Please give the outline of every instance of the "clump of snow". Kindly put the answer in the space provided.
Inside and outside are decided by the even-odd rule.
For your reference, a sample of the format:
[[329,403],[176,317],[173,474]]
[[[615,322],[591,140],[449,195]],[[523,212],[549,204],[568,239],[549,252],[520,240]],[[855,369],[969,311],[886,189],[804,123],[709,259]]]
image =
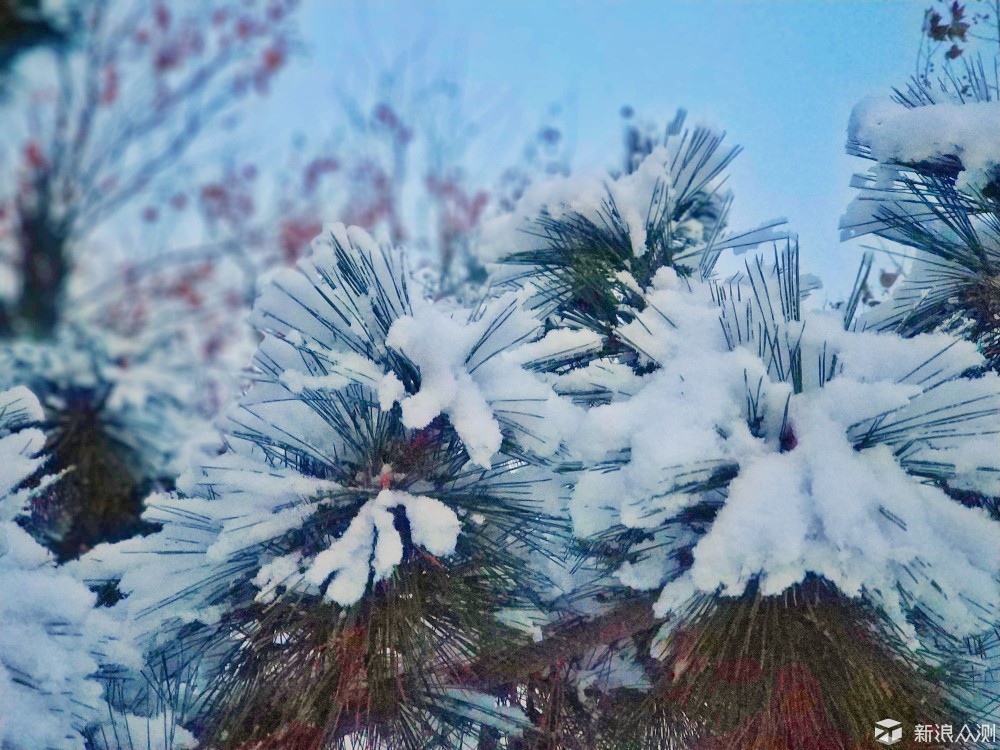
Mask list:
[[907,474],[889,447],[883,444],[858,452],[846,437],[836,402],[851,398],[843,389],[831,389],[818,398],[796,401],[790,414],[798,445],[788,453],[773,453],[748,462],[730,485],[728,498],[709,531],[694,549],[694,563],[687,574],[667,587],[658,606],[663,613],[693,591],[740,595],[752,578],[760,581],[762,594],[778,594],[810,573],[826,578],[851,597],[864,593],[878,599],[894,619],[903,626],[909,602],[900,595],[900,589],[956,632],[968,635],[985,629],[996,615],[997,573],[1000,568],[1000,530],[984,511],[966,508]]
[[[657,201],[676,197],[691,186],[692,171],[696,168],[710,170],[712,160],[721,163],[726,157],[724,152],[713,153],[704,162],[678,160],[678,150],[683,144],[672,142],[668,145],[656,147],[632,173],[611,181],[606,174],[594,173],[550,180],[529,186],[514,212],[498,216],[485,223],[476,251],[483,262],[495,262],[508,255],[535,247],[537,240],[530,232],[531,224],[544,212],[555,219],[572,215],[581,216],[600,226],[606,222],[607,207],[614,204],[626,228],[635,257],[641,257],[648,251],[646,235],[658,218],[649,208]],[[682,232],[694,240],[702,240],[702,224],[690,218],[682,222]],[[704,189],[712,189],[715,185],[704,185]]]
[[177,634],[171,623],[216,623],[220,612],[211,602],[216,591],[211,582],[234,575],[234,559],[257,570],[272,558],[265,546],[283,534],[300,526],[317,511],[316,498],[326,497],[341,488],[336,482],[305,476],[291,469],[271,467],[251,456],[229,453],[202,464],[178,478],[178,493],[158,493],[147,498],[144,519],[165,526],[162,532],[145,537],[136,537],[116,543],[99,545],[70,566],[77,578],[93,582],[117,579],[119,589],[128,596],[114,608],[128,622],[135,639],[147,650],[168,642]]
[[387,338],[387,343],[407,356],[420,369],[421,381],[418,393],[397,398],[402,409],[403,425],[416,430],[425,427],[438,415],[447,414],[462,438],[472,460],[485,468],[489,468],[493,456],[501,447],[502,433],[489,405],[466,367],[467,356],[482,335],[484,326],[465,323],[439,311],[427,308],[421,321],[409,316],[395,321]]
[[848,132],[850,139],[868,147],[876,160],[885,164],[919,162],[944,157],[957,157],[963,169],[958,178],[958,188],[981,188],[997,176],[1000,162],[1000,106],[1000,102],[939,103],[916,107],[908,107],[888,99],[868,97],[855,107],[850,118]]
[[[672,254],[681,253],[690,259],[703,253],[714,258],[726,248],[741,252],[780,237],[774,230],[785,221],[781,218],[746,232],[724,232],[729,195],[724,189],[726,166],[739,149],[722,146],[724,134],[711,127],[699,126],[688,132],[674,132],[644,157],[632,172],[613,179],[606,173],[591,172],[535,183],[526,190],[514,211],[485,220],[475,247],[476,255],[485,263],[492,264],[544,245],[546,232],[538,223],[543,216],[548,222],[581,218],[595,227],[609,228],[613,224],[625,232],[633,258],[642,258],[659,243],[668,242]],[[624,288],[635,289],[635,279],[618,277]]]
[[45,443],[44,433],[37,429],[23,427],[42,421],[43,415],[39,402],[29,390],[21,385],[0,393],[0,464],[3,468],[0,478],[0,496],[3,500],[0,522],[9,522],[22,513],[29,496],[27,491],[18,492],[17,487],[44,462],[39,454]]
[[362,506],[345,532],[328,547],[316,555],[308,566],[302,566],[300,554],[275,559],[261,568],[253,582],[261,589],[260,600],[273,599],[275,585],[289,585],[298,571],[305,567],[301,579],[318,588],[325,586],[324,597],[343,606],[352,605],[362,598],[371,580],[377,582],[389,577],[401,562],[404,551],[402,539],[396,527],[390,509],[397,508],[405,512],[409,524],[412,542],[436,556],[447,556],[454,552],[461,524],[455,512],[437,499],[386,489]]
[[498,215],[485,221],[475,248],[476,255],[485,263],[497,262],[507,255],[531,249],[537,244],[537,239],[528,232],[531,225],[545,211],[555,218],[571,214],[596,216],[607,197],[607,177],[602,171],[579,172],[571,177],[556,177],[530,185],[518,201],[515,211]]
[[524,446],[544,456],[558,446],[558,431],[573,415],[548,386],[522,368],[524,362],[546,354],[540,347],[541,325],[526,309],[521,295],[509,293],[485,303],[477,316],[463,315],[434,304],[415,302],[412,314],[394,321],[386,340],[388,345],[403,354],[420,369],[420,384],[414,393],[405,394],[395,374],[389,373],[379,386],[380,403],[384,409],[399,402],[404,426],[415,429],[423,428],[439,415],[448,415],[474,463],[488,469],[502,445],[504,430],[516,436]]

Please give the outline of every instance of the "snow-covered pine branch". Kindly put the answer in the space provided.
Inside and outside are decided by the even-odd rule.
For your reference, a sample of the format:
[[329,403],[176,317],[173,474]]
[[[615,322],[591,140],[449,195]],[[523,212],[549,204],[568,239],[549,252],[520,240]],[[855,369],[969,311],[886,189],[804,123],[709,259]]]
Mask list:
[[970,83],[966,86],[944,86],[941,93],[918,85],[897,94],[895,100],[869,99],[855,107],[849,127],[848,152],[876,162],[868,174],[855,177],[854,184],[860,190],[840,222],[844,239],[872,234],[903,246],[913,257],[913,265],[888,301],[867,313],[859,324],[909,335],[937,329],[949,330],[979,342],[992,369],[1000,367],[1000,140],[989,135],[1000,131],[1000,104],[996,100],[996,85],[981,67],[969,67]]
[[[85,750],[85,732],[101,718],[105,709],[102,682],[96,679],[103,666],[119,663],[138,664],[138,656],[118,640],[118,624],[105,613],[94,609],[96,596],[68,573],[56,567],[52,554],[38,543],[19,525],[37,488],[29,489],[22,484],[27,478],[44,467],[45,433],[33,426],[44,418],[37,398],[21,385],[0,393],[0,579],[4,584],[0,606],[0,747],[12,750]],[[46,475],[41,485],[60,481],[57,476]]]
[[49,470],[64,474],[61,482],[40,488],[29,511],[28,527],[62,560],[75,558],[94,544],[131,535],[143,528],[139,520],[143,496],[154,487],[170,487],[190,454],[214,438],[205,410],[199,409],[205,372],[189,355],[180,353],[185,344],[172,336],[130,340],[82,327],[61,329],[51,340],[35,341],[12,340],[0,343],[0,388],[27,384],[43,406],[46,415],[38,426],[46,432]]
[[[138,630],[149,655],[182,668],[183,654],[197,655],[204,702],[192,711],[214,736],[254,736],[294,723],[332,738],[354,733],[394,747],[423,746],[431,729],[444,740],[479,731],[485,710],[504,731],[519,731],[520,714],[463,688],[463,672],[482,652],[518,636],[494,616],[535,605],[551,587],[537,563],[559,555],[561,485],[548,467],[577,412],[527,369],[517,348],[541,337],[542,328],[513,292],[484,302],[474,311],[415,298],[403,263],[361,231],[334,224],[316,240],[312,256],[273,280],[255,307],[253,321],[264,336],[254,361],[253,386],[226,420],[227,450],[181,477],[178,494],[151,496],[145,518],[164,529],[148,537],[97,547],[78,568],[86,579],[116,579],[126,598],[118,606]],[[358,665],[368,670],[367,691],[380,708],[358,709],[366,703]]]

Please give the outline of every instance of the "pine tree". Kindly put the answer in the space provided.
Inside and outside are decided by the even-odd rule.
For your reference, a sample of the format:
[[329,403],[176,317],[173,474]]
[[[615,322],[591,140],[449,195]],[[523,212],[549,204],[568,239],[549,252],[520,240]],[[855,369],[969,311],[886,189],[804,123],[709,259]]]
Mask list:
[[[202,698],[188,716],[213,747],[249,747],[295,742],[297,746],[450,747],[497,730],[516,733],[526,722],[524,715],[477,686],[501,687],[476,668],[526,639],[516,628],[544,596],[539,565],[554,556],[552,538],[565,532],[553,509],[561,488],[545,465],[553,448],[544,419],[565,410],[554,394],[521,366],[513,347],[536,336],[541,327],[510,294],[469,310],[412,298],[405,270],[362,231],[329,227],[299,270],[278,276],[256,306],[254,321],[265,337],[255,358],[255,384],[228,420],[228,452],[182,481],[183,495],[152,497],[147,518],[164,526],[159,534],[95,550],[85,562],[105,576],[120,562],[122,603],[151,636],[148,649],[172,669],[198,669]],[[145,562],[134,568],[135,551]]]

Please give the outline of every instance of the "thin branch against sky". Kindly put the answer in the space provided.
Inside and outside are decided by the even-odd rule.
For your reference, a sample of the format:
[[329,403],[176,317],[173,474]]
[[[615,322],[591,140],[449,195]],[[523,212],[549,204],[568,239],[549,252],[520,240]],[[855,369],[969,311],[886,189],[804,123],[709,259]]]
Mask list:
[[[572,101],[576,168],[611,167],[607,155],[616,152],[621,135],[619,111],[626,104],[641,116],[666,122],[678,107],[722,125],[745,150],[733,168],[734,220],[744,226],[784,215],[801,235],[804,263],[823,277],[830,297],[847,296],[861,252],[839,245],[837,223],[852,194],[848,180],[859,164],[842,152],[852,105],[873,91],[889,91],[912,67],[919,42],[921,9],[906,0],[879,2],[736,2],[534,3],[518,1],[487,6],[457,2],[361,4],[312,0],[305,8],[304,41],[311,51],[303,67],[288,76],[272,115],[259,121],[262,130],[301,128],[304,118],[326,117],[333,127],[340,73],[378,64],[379,54],[423,41],[426,60],[460,60],[474,111],[481,103],[474,97],[501,98],[516,112],[539,113],[555,102]],[[492,133],[485,153],[496,153],[497,134]]]

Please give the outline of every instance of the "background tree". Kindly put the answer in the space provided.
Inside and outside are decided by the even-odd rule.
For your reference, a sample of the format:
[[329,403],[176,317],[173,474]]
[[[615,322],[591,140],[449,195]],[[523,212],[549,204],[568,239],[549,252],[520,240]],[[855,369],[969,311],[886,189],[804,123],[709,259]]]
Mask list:
[[[182,171],[184,162],[244,100],[264,94],[286,61],[294,41],[293,2],[199,4],[98,2],[69,3],[65,13],[75,20],[70,44],[21,56],[17,86],[2,108],[5,134],[0,167],[5,176],[0,194],[0,253],[4,282],[0,314],[5,383],[28,383],[46,407],[51,470],[66,473],[64,482],[47,487],[36,500],[35,531],[66,558],[101,539],[134,533],[142,496],[154,485],[171,481],[171,463],[187,442],[192,423],[183,382],[201,370],[204,347],[185,353],[195,321],[176,321],[165,306],[161,311],[171,324],[145,333],[101,326],[85,305],[76,305],[71,292],[108,279],[107,268],[122,262],[122,248],[115,230],[142,210],[140,202]],[[178,282],[160,300],[185,299],[186,290]],[[189,373],[173,379],[161,376],[165,368]],[[145,248],[146,257],[166,254],[165,247]]]
[[287,60],[292,40],[290,18],[293,4],[278,0],[266,3],[136,5],[100,0],[80,7],[81,23],[72,48],[51,56],[50,63],[21,101],[4,109],[9,131],[5,164],[9,192],[1,206],[5,220],[5,262],[16,271],[17,287],[3,309],[7,332],[50,337],[59,323],[71,268],[100,228],[169,175],[208,128],[247,96],[264,93]]

